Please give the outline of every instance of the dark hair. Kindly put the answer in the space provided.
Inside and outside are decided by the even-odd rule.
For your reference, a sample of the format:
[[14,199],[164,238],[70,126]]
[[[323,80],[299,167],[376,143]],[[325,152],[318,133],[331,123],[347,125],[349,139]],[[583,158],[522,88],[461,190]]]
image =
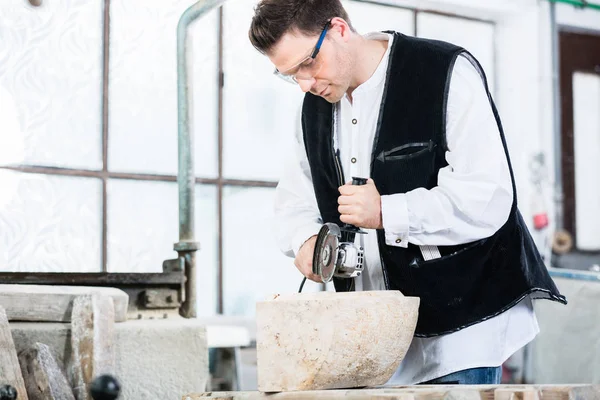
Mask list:
[[278,42],[286,32],[295,29],[306,35],[319,35],[329,20],[335,17],[343,18],[353,30],[347,13],[339,0],[262,0],[255,8],[255,13],[249,31],[249,38],[253,46],[264,55]]

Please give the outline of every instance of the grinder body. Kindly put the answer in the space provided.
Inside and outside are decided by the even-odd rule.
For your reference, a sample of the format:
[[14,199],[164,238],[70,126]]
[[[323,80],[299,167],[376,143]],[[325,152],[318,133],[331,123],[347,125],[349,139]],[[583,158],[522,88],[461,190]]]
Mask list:
[[[355,243],[356,234],[366,234],[366,232],[355,226],[350,224],[345,224],[341,227],[333,223],[325,223],[318,234],[313,257],[313,273],[320,276],[323,282],[330,282],[334,277],[343,278],[353,278],[360,275],[363,271],[364,257],[364,249]],[[353,177],[352,185],[364,185],[367,181],[366,179]]]

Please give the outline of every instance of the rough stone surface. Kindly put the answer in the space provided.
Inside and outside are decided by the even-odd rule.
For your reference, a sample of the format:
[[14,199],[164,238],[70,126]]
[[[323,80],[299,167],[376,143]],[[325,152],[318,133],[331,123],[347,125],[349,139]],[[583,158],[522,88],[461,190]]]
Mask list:
[[482,400],[482,396],[480,392],[476,390],[470,390],[460,389],[456,388],[458,389],[453,389],[448,391],[444,396],[443,400]]
[[123,291],[115,288],[102,287],[65,286],[0,284],[0,303],[5,307],[9,321],[35,321],[58,322],[67,322],[71,320],[73,300],[78,296],[85,295],[99,294],[113,298],[115,313],[115,321],[120,322],[127,320],[127,311],[129,299],[127,294]]
[[542,394],[541,391],[535,388],[529,388],[525,389],[517,388],[519,389],[511,388],[499,388],[494,391],[494,400],[512,400],[516,399],[525,400],[539,400]]
[[[145,400],[149,399],[178,400],[186,393],[205,391],[209,377],[208,366],[208,354],[204,324],[201,320],[178,318],[163,320],[138,320],[115,324],[115,340],[116,376],[122,388],[120,398],[128,400]],[[50,348],[53,356],[60,366],[64,368],[64,362],[70,358],[70,324],[60,323],[38,323],[19,322],[10,324],[16,347],[20,351],[36,342],[47,344]]]
[[19,358],[28,395],[30,400],[75,400],[72,390],[63,372],[58,366],[51,354],[50,349],[45,345],[37,342],[34,346],[20,353]]
[[22,376],[20,364],[18,360],[16,346],[13,340],[6,313],[3,307],[0,305],[0,385],[11,385],[17,392],[17,400],[29,400],[25,388],[25,384]]
[[115,359],[114,354],[114,304],[111,297],[96,294],[80,296],[74,299],[71,321],[71,348],[72,352],[69,367],[67,368],[68,376],[77,400],[86,400],[90,398],[89,387],[95,377],[104,374],[114,374]]
[[388,381],[403,359],[412,340],[418,316],[419,298],[407,297],[396,291],[368,291],[343,293],[325,292],[278,295],[269,300],[257,303],[257,349],[258,391],[271,392],[360,387],[382,385]]

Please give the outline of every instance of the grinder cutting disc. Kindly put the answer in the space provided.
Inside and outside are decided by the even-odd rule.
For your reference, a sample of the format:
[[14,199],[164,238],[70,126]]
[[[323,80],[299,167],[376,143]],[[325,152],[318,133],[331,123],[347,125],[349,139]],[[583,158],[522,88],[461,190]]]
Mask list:
[[321,228],[317,237],[313,258],[313,263],[312,265],[313,273],[320,276],[323,282],[330,282],[334,274],[338,256],[338,247],[341,236],[341,232],[339,226],[333,223],[326,223]]

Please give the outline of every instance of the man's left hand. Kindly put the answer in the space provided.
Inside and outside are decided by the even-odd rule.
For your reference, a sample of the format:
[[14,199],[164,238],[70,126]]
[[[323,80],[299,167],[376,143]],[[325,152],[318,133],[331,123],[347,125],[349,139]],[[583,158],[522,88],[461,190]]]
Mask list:
[[365,185],[353,185],[349,183],[339,187],[340,196],[338,199],[338,211],[342,214],[340,218],[342,222],[354,225],[358,227],[369,229],[382,229],[381,202],[381,198],[373,180],[369,178]]

